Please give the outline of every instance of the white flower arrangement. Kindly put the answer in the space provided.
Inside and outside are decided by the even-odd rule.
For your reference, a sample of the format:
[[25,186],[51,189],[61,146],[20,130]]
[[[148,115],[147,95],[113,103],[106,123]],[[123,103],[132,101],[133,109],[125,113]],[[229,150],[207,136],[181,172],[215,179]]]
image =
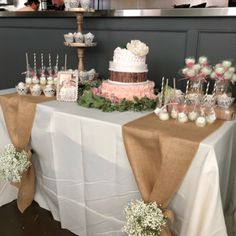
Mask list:
[[127,43],[126,48],[130,51],[137,56],[138,56],[142,57],[147,55],[149,51],[149,47],[144,43],[139,40],[131,40],[131,42],[129,43]]
[[212,72],[210,76],[212,80],[213,79],[219,81],[231,81],[232,83],[236,82],[236,78],[235,69],[236,68],[232,67],[232,62],[227,60],[225,60],[221,62],[223,63],[216,64],[214,67]]
[[125,207],[124,211],[127,221],[123,228],[122,227],[122,231],[127,233],[130,236],[155,236],[160,235],[160,234],[163,229],[163,227],[167,226],[167,219],[164,215],[161,208],[160,207],[156,202],[146,203],[141,200],[137,200],[129,203],[127,207]]
[[3,180],[7,180],[11,182],[20,182],[22,177],[23,172],[27,170],[31,165],[30,161],[28,159],[28,153],[25,151],[18,152],[12,144],[10,144],[6,146],[4,151],[0,154],[0,176]]
[[197,64],[195,58],[186,58],[185,61],[185,66],[182,70],[182,72],[186,79],[193,80],[197,80],[199,81],[204,80],[211,74],[212,70],[211,66],[209,65],[207,57],[203,56],[202,56],[198,58],[198,62]]

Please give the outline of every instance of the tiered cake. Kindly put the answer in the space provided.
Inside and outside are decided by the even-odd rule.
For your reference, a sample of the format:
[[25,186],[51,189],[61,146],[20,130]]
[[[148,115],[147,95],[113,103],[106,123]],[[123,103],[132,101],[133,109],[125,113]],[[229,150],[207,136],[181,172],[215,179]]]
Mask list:
[[120,100],[124,99],[131,100],[135,97],[140,98],[147,97],[151,99],[155,99],[154,90],[154,82],[147,79],[147,74],[148,70],[146,62],[146,56],[149,52],[149,48],[145,44],[138,40],[131,40],[131,42],[127,44],[127,48],[121,48],[119,47],[115,49],[113,57],[113,61],[110,61],[109,66],[109,79],[103,82],[100,88],[100,92],[102,96],[109,98],[116,98]]

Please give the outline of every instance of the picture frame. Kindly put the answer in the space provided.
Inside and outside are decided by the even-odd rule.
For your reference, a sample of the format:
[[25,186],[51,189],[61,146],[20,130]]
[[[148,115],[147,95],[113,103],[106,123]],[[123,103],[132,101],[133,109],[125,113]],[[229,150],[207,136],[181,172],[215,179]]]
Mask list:
[[58,71],[57,88],[57,99],[58,101],[73,102],[77,101],[78,95],[78,72],[76,71],[60,71],[59,73]]

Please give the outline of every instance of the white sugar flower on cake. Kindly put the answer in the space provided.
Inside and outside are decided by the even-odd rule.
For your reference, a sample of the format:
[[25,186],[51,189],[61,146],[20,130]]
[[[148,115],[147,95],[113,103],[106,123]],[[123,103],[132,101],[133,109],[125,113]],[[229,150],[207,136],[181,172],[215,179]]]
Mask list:
[[147,55],[149,51],[149,47],[144,43],[139,40],[131,40],[131,42],[126,44],[127,49],[136,55],[142,57]]

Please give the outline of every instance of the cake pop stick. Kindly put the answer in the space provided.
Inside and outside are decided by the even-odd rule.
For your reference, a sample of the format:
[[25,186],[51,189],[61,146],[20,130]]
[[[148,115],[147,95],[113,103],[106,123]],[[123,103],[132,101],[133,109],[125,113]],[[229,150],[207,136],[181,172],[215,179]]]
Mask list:
[[49,67],[51,70],[51,56],[49,52]]
[[36,53],[33,54],[34,58],[34,71],[36,74],[37,68],[36,55]]
[[26,65],[27,73],[29,70],[29,64],[28,57],[28,53],[26,51]]
[[162,77],[161,90],[161,95],[163,93],[164,87],[164,77]]
[[67,54],[65,54],[65,63],[64,66],[66,72],[67,69]]
[[37,75],[37,61],[36,54],[34,51],[34,73],[36,77]]
[[210,83],[208,81],[205,93],[205,96],[207,96],[209,88]]
[[161,88],[160,95],[161,93],[160,98],[160,106],[162,106],[162,102],[164,93],[164,82],[165,78],[163,76],[162,78]]
[[57,53],[56,60],[56,65],[54,66],[58,67],[58,65],[59,55]]
[[166,99],[168,88],[168,77],[166,80],[165,89],[164,98],[164,102],[166,105]]
[[167,77],[165,88],[167,91],[168,87],[168,79]]
[[216,89],[216,81],[215,81],[213,90],[212,95],[212,97],[215,97]]
[[189,90],[189,86],[190,80],[188,80],[186,86],[186,90],[185,94],[187,95]]
[[174,96],[176,93],[176,80],[177,79],[173,78],[173,84],[174,92]]
[[43,57],[43,53],[41,53],[41,67],[43,70],[44,66]]

